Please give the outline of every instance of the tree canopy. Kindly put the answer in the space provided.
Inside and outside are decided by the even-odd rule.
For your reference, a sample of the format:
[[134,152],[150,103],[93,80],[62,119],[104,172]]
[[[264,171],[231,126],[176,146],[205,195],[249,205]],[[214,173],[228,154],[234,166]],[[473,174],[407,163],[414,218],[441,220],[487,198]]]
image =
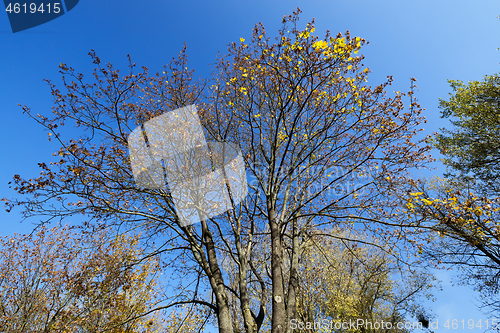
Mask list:
[[[26,200],[6,200],[7,207],[22,206],[25,216],[47,216],[46,221],[84,215],[84,226],[107,225],[125,232],[140,229],[146,256],[162,254],[162,268],[179,277],[169,282],[165,309],[180,305],[193,304],[205,307],[214,313],[220,333],[237,332],[235,313],[243,320],[243,329],[248,332],[270,329],[273,333],[290,332],[289,321],[297,316],[299,285],[300,257],[314,235],[334,226],[340,229],[355,226],[371,236],[394,240],[385,252],[396,258],[405,252],[401,231],[401,185],[410,181],[410,169],[424,165],[429,160],[427,139],[415,139],[424,120],[419,105],[413,102],[405,108],[403,97],[413,95],[396,92],[389,97],[386,90],[392,79],[374,87],[367,84],[369,70],[364,67],[361,49],[366,40],[346,33],[333,36],[328,32],[321,38],[315,35],[314,20],[299,30],[299,11],[283,18],[283,26],[272,41],[261,24],[256,25],[250,40],[230,44],[227,55],[217,60],[211,77],[195,82],[192,68],[188,69],[186,47],[162,72],[151,75],[145,66],[138,72],[131,60],[128,71],[124,76],[110,64],[104,65],[94,52],[89,53],[96,67],[91,80],[65,64],[61,64],[62,89],[49,82],[55,104],[52,116],[36,114],[26,105],[23,110],[48,131],[49,139],[58,143],[57,160],[48,165],[40,162],[41,175],[28,180],[18,175],[14,176],[15,188]],[[190,105],[196,105],[207,139],[238,145],[242,152],[248,179],[248,194],[241,203],[232,205],[227,212],[192,225],[181,223],[169,190],[161,188],[149,189],[137,185],[131,171],[127,140],[130,133],[141,124],[162,114]],[[72,125],[83,130],[80,137],[64,138],[69,133],[63,129]],[[229,301],[234,295],[236,303]]]
[[161,332],[161,322],[156,314],[152,315],[147,313],[156,306],[158,294],[157,284],[158,262],[152,257],[131,268],[130,264],[140,256],[137,239],[123,236],[116,237],[104,230],[93,233],[79,233],[64,227],[55,227],[51,229],[42,226],[34,235],[17,235],[0,238],[0,325],[2,332],[94,332],[98,331],[121,332]]
[[484,76],[484,81],[470,81],[467,85],[459,80],[449,80],[452,90],[449,100],[440,100],[440,107],[442,111],[442,117],[450,119],[453,129],[442,129],[442,133],[436,137],[436,145],[444,156],[443,161],[456,175],[473,177],[477,180],[482,182],[482,190],[490,190],[496,193],[500,192],[497,182],[499,175],[500,155],[500,78],[498,74]]

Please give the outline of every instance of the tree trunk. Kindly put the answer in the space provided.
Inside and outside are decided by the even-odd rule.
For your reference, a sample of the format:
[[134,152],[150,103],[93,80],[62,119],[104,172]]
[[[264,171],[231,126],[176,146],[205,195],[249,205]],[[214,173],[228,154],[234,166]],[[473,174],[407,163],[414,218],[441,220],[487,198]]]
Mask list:
[[[290,273],[288,289],[287,296],[287,317],[288,321],[296,317],[296,302],[298,283],[298,270],[300,249],[299,236],[297,229],[297,219],[292,220],[292,255],[290,267]],[[287,326],[286,332],[292,332],[288,324]]]
[[212,289],[216,297],[217,314],[219,329],[219,333],[233,333],[233,324],[229,304],[227,293],[222,275],[218,263],[212,235],[207,226],[206,220],[202,219],[201,221],[203,238],[207,252],[207,256],[209,268],[209,272],[207,272]]
[[271,261],[272,295],[272,309],[271,332],[274,333],[284,333],[287,327],[287,322],[284,295],[283,275],[282,271],[283,257],[283,249],[281,237],[281,231],[279,225],[276,220],[276,215],[274,207],[268,202],[269,221],[271,233]]

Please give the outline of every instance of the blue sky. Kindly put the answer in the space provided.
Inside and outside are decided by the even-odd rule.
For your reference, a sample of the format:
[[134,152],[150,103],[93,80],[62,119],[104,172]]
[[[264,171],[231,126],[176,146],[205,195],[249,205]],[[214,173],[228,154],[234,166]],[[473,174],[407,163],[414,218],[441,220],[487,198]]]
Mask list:
[[[254,23],[262,22],[270,36],[281,26],[281,19],[298,7],[302,9],[301,22],[304,26],[312,18],[316,18],[316,33],[322,34],[327,28],[334,34],[350,30],[351,35],[365,38],[370,43],[361,50],[365,57],[364,64],[372,70],[370,83],[377,85],[388,75],[394,76],[393,90],[408,91],[411,76],[416,78],[418,87],[417,97],[429,122],[424,127],[427,135],[449,124],[439,117],[438,98],[446,98],[450,90],[447,79],[480,80],[483,75],[497,73],[499,69],[500,48],[500,1],[419,0],[311,1],[158,1],[110,1],[82,0],[72,11],[46,24],[18,33],[12,33],[6,13],[0,15],[0,113],[2,128],[0,132],[0,197],[15,195],[6,185],[16,173],[29,177],[36,176],[38,172],[37,163],[48,160],[57,145],[48,142],[46,133],[25,115],[17,104],[29,105],[35,113],[49,114],[53,99],[44,78],[59,82],[58,66],[62,61],[80,72],[90,74],[93,65],[87,53],[93,48],[101,59],[125,70],[128,53],[139,66],[143,65],[156,72],[177,54],[186,41],[191,68],[196,70],[195,75],[206,76],[219,51],[224,53],[229,42],[238,41],[240,37],[250,38]],[[439,271],[438,275],[443,281],[443,292],[436,293],[437,301],[429,305],[438,316],[440,324],[448,319],[486,319],[473,305],[476,294],[464,287],[453,286],[448,282],[453,274]],[[28,223],[20,224],[17,212],[9,214],[1,212],[0,233],[27,232],[33,227]],[[440,174],[445,170],[437,163],[433,174]],[[449,332],[442,328],[434,332]]]

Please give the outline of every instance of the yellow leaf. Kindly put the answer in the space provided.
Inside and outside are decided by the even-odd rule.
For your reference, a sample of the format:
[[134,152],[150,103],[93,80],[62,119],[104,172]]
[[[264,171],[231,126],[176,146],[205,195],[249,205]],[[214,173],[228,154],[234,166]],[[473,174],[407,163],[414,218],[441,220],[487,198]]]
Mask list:
[[322,40],[315,42],[313,45],[314,48],[319,49],[324,49],[328,47],[328,43],[325,41]]

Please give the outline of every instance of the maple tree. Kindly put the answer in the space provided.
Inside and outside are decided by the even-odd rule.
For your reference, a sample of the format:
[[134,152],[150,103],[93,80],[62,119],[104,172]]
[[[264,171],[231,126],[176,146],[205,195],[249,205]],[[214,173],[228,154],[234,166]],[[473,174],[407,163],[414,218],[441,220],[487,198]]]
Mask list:
[[[245,282],[249,276],[255,276],[263,293],[270,292],[272,305],[272,332],[286,331],[289,319],[295,317],[298,280],[298,266],[299,254],[311,228],[327,224],[360,223],[370,229],[370,223],[394,217],[389,211],[394,206],[384,195],[397,190],[395,183],[404,182],[407,170],[425,161],[427,148],[419,146],[411,140],[421,120],[417,106],[403,113],[402,94],[397,94],[393,99],[385,97],[383,93],[387,83],[373,89],[365,84],[368,70],[362,68],[362,57],[356,55],[364,40],[340,35],[333,37],[327,34],[323,40],[313,35],[314,27],[311,22],[304,31],[296,30],[297,16],[284,18],[284,23],[293,26],[281,29],[274,45],[267,39],[262,25],[255,28],[251,42],[245,45],[245,40],[230,45],[228,58],[220,59],[208,101],[200,107],[208,134],[215,140],[238,143],[247,156],[247,169],[253,181],[246,206],[235,210],[235,215],[229,217],[238,243],[244,241],[241,246],[236,245],[235,261],[240,264],[248,261],[254,242],[270,244],[266,269],[254,265],[249,273],[244,266],[238,279]],[[336,198],[333,189],[350,184],[361,184],[358,188],[344,188]],[[271,272],[271,290],[266,289],[263,276]],[[246,329],[254,322],[250,312],[244,318]],[[241,308],[248,308],[250,301],[239,296]],[[283,267],[286,260],[291,262],[285,274]],[[261,296],[261,310],[266,304],[266,298]],[[248,286],[244,284],[239,287],[241,293]],[[249,230],[241,237],[241,229]]]
[[[146,67],[137,73],[131,61],[127,75],[123,75],[110,64],[104,65],[94,52],[90,53],[95,65],[92,84],[69,66],[61,63],[64,91],[49,83],[55,102],[52,118],[35,114],[25,105],[24,111],[48,130],[49,138],[60,145],[56,160],[49,165],[40,162],[41,174],[35,179],[25,179],[18,175],[14,176],[15,188],[26,200],[5,200],[8,207],[23,206],[25,217],[45,215],[49,221],[82,213],[87,219],[85,226],[104,225],[119,227],[123,230],[140,230],[144,238],[144,256],[160,254],[167,256],[161,267],[179,277],[169,281],[170,298],[163,309],[189,304],[204,306],[215,314],[220,333],[235,332],[235,310],[241,318],[245,332],[257,332],[269,321],[272,333],[290,332],[289,320],[296,317],[300,254],[312,236],[312,230],[356,224],[367,232],[389,238],[401,236],[399,231],[391,228],[400,224],[397,214],[400,210],[394,198],[399,195],[399,184],[409,181],[409,169],[423,165],[429,159],[426,139],[418,140],[414,138],[424,120],[416,102],[405,108],[402,100],[405,94],[398,92],[388,98],[386,90],[392,79],[376,87],[367,85],[369,71],[362,63],[363,57],[358,53],[365,41],[348,33],[334,37],[328,32],[322,39],[315,35],[314,20],[303,31],[297,28],[300,9],[292,15],[286,16],[276,39],[272,43],[262,25],[256,25],[250,42],[231,43],[227,55],[218,60],[211,78],[195,83],[192,71],[188,69],[186,49],[161,72],[150,76]],[[192,104],[197,105],[206,136],[211,140],[236,144],[241,148],[247,173],[249,193],[243,201],[224,214],[189,225],[180,222],[169,190],[144,188],[135,184],[130,166],[127,142],[128,136],[135,128],[169,110],[173,110]],[[80,138],[64,139],[64,127],[73,124],[84,130]],[[227,279],[236,272],[237,289],[231,288]],[[237,308],[231,307],[230,294],[237,297]],[[397,245],[395,241],[387,252],[397,254]],[[228,259],[235,265],[221,265]],[[257,249],[263,255],[255,256]]]

